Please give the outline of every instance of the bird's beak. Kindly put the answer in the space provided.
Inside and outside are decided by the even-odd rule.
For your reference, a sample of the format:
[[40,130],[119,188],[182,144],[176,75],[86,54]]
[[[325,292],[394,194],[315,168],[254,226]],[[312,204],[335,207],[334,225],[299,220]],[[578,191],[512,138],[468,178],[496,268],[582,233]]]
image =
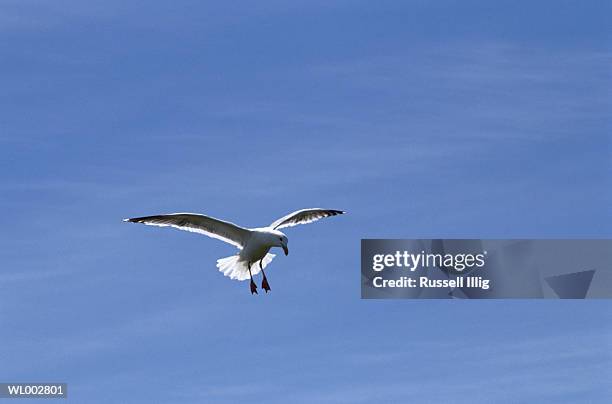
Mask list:
[[289,252],[288,247],[284,244],[282,244],[282,247],[286,256],[287,256]]

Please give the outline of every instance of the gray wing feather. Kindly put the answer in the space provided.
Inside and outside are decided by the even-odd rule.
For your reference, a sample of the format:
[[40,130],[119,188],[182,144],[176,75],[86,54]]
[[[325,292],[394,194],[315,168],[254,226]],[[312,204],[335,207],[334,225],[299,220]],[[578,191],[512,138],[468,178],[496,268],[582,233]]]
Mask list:
[[333,216],[346,213],[344,211],[318,208],[310,208],[308,209],[304,209],[293,212],[273,222],[269,227],[276,229],[295,226],[301,224],[305,224],[313,222],[326,217]]
[[169,214],[124,219],[124,221],[162,227],[173,227],[182,230],[203,234],[213,238],[218,239],[233,245],[240,249],[246,244],[251,233],[250,230],[241,227],[232,223],[224,221],[204,215],[191,213],[175,213]]

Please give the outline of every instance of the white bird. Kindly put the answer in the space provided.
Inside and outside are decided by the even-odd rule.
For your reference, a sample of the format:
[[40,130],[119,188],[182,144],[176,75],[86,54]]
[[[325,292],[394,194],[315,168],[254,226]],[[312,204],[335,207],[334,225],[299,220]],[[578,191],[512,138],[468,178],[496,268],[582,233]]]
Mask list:
[[[250,278],[250,285],[251,293],[257,293],[257,288],[252,277],[261,271],[263,276],[262,287],[267,293],[270,289],[264,270],[276,255],[268,253],[272,247],[281,247],[288,256],[288,239],[286,235],[278,230],[284,228],[313,222],[325,217],[333,216],[345,213],[344,211],[315,208],[299,210],[282,217],[266,227],[249,229],[238,225],[201,214],[187,213],[177,213],[124,219],[123,221],[163,227],[169,226],[182,230],[203,234],[223,241],[233,245],[240,250],[238,254],[217,260],[217,266],[224,275],[234,279],[242,281]],[[259,261],[259,268],[251,266]]]

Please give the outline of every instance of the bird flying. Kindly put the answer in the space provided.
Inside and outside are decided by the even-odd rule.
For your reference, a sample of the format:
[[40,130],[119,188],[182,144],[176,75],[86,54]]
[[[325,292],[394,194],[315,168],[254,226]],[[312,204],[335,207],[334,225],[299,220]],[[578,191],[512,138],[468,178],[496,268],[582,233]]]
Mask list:
[[238,248],[239,252],[235,255],[217,260],[217,267],[225,276],[241,281],[250,279],[250,289],[252,294],[257,294],[257,288],[252,276],[262,272],[262,288],[267,292],[271,290],[265,274],[264,269],[276,255],[268,253],[272,247],[280,247],[288,256],[288,238],[280,229],[313,222],[326,217],[344,214],[345,211],[316,208],[309,208],[296,211],[278,219],[268,226],[260,228],[245,228],[232,223],[201,214],[187,213],[176,213],[124,219],[123,221],[163,227],[173,227],[178,229],[202,234],[231,244]]

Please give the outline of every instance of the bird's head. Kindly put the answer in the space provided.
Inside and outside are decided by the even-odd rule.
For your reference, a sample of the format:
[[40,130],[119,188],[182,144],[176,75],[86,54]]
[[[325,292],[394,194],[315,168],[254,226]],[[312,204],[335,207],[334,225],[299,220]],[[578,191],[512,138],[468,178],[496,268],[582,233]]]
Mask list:
[[284,251],[286,256],[289,252],[288,249],[288,240],[287,236],[283,233],[277,230],[273,230],[274,244],[272,245],[279,247],[281,247]]

